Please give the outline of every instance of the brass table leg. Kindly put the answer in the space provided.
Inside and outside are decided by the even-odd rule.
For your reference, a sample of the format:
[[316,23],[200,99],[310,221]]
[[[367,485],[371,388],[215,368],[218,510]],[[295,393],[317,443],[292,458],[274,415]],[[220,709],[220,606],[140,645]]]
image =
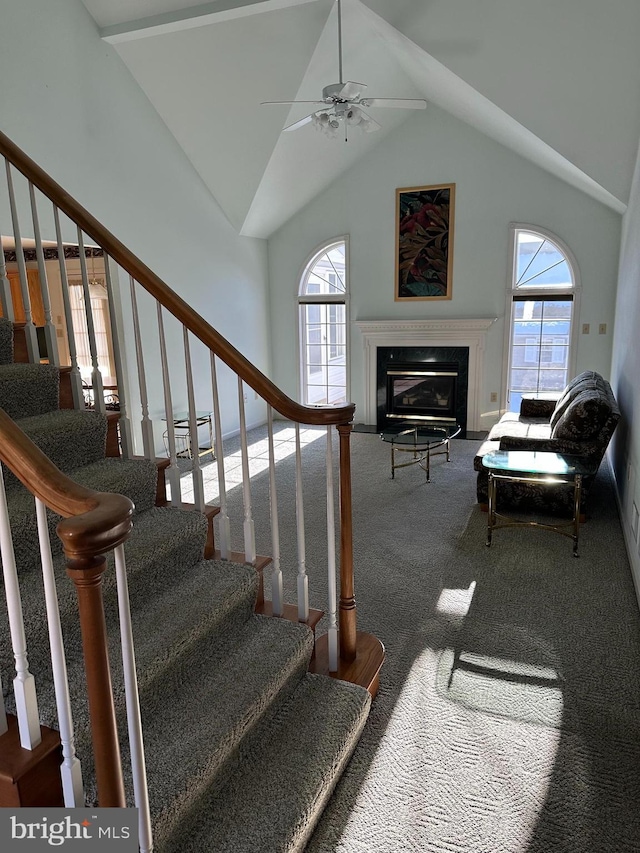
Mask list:
[[578,557],[578,541],[579,535],[580,513],[582,478],[581,474],[576,474],[574,481],[574,516],[573,555],[574,557]]
[[488,506],[487,529],[487,535],[486,546],[489,547],[492,541],[492,532],[495,521],[494,513],[495,511],[495,495],[496,481],[491,471],[488,472]]

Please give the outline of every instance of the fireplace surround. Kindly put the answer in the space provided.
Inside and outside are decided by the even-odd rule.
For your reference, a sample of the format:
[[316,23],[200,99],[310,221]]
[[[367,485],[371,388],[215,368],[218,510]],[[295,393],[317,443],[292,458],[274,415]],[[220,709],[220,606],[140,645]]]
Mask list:
[[[465,319],[424,320],[363,320],[355,322],[355,327],[361,332],[363,344],[364,390],[364,409],[363,418],[366,424],[376,427],[378,420],[378,385],[377,366],[379,348],[443,348],[447,350],[454,348],[465,348],[468,352],[466,407],[466,430],[479,431],[483,429],[481,410],[482,389],[484,382],[484,354],[487,331],[494,322],[495,318]],[[445,355],[443,361],[450,361]]]

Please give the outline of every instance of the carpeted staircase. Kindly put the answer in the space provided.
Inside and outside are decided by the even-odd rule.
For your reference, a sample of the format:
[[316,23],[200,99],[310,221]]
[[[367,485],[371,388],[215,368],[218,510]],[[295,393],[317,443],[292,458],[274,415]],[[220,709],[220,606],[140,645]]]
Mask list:
[[[126,552],[153,827],[157,851],[236,853],[302,850],[356,743],[369,713],[370,695],[360,687],[307,672],[314,639],[307,626],[254,614],[259,578],[253,567],[203,558],[207,528],[206,518],[194,511],[156,506],[157,469],[154,461],[105,458],[107,419],[95,411],[58,410],[59,372],[48,365],[13,364],[12,324],[0,318],[0,405],[64,473],[89,488],[124,494],[136,504],[134,527]],[[4,475],[20,582],[31,672],[35,675],[42,724],[57,727],[33,498],[5,467]],[[75,588],[67,575],[55,529],[58,517],[49,513],[78,751],[82,764],[88,804],[96,803]],[[114,571],[106,571],[104,593],[116,703],[125,768],[127,739]],[[14,667],[4,597],[0,617],[0,668],[5,688],[12,682]],[[126,779],[129,803],[133,805],[130,779]]]

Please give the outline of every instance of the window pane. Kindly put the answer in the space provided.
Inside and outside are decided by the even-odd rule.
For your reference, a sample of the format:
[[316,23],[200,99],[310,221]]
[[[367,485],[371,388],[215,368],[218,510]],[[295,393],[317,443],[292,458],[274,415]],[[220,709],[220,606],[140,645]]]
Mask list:
[[510,357],[509,390],[509,406],[512,411],[518,411],[522,393],[561,391],[566,385],[570,354],[573,301],[568,299],[534,299],[513,301],[512,342]]
[[517,287],[530,286],[564,286],[568,288],[574,286],[569,266],[563,253],[552,242],[537,235],[524,232],[519,232],[517,236],[517,250],[515,282]]
[[[328,301],[300,305],[301,367],[303,386],[303,401],[308,404],[324,405],[346,401],[347,353],[346,305],[342,302]],[[300,280],[299,295],[304,296],[312,295],[321,300],[324,295],[334,299],[347,292],[346,271],[346,248],[344,240],[328,245],[313,257]]]

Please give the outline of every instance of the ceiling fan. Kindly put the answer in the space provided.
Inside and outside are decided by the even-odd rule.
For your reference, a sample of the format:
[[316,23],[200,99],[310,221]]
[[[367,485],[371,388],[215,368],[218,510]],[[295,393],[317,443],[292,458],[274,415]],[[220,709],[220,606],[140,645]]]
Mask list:
[[337,136],[340,129],[344,127],[345,141],[347,141],[347,127],[356,126],[365,132],[372,132],[381,128],[380,124],[368,115],[362,108],[386,108],[425,109],[427,105],[426,100],[409,98],[381,98],[363,97],[367,85],[351,81],[343,82],[342,29],[341,0],[337,0],[339,81],[323,88],[321,100],[312,100],[262,102],[262,105],[278,105],[302,103],[319,105],[323,107],[284,128],[284,131],[294,131],[310,123],[316,128],[333,137]]

